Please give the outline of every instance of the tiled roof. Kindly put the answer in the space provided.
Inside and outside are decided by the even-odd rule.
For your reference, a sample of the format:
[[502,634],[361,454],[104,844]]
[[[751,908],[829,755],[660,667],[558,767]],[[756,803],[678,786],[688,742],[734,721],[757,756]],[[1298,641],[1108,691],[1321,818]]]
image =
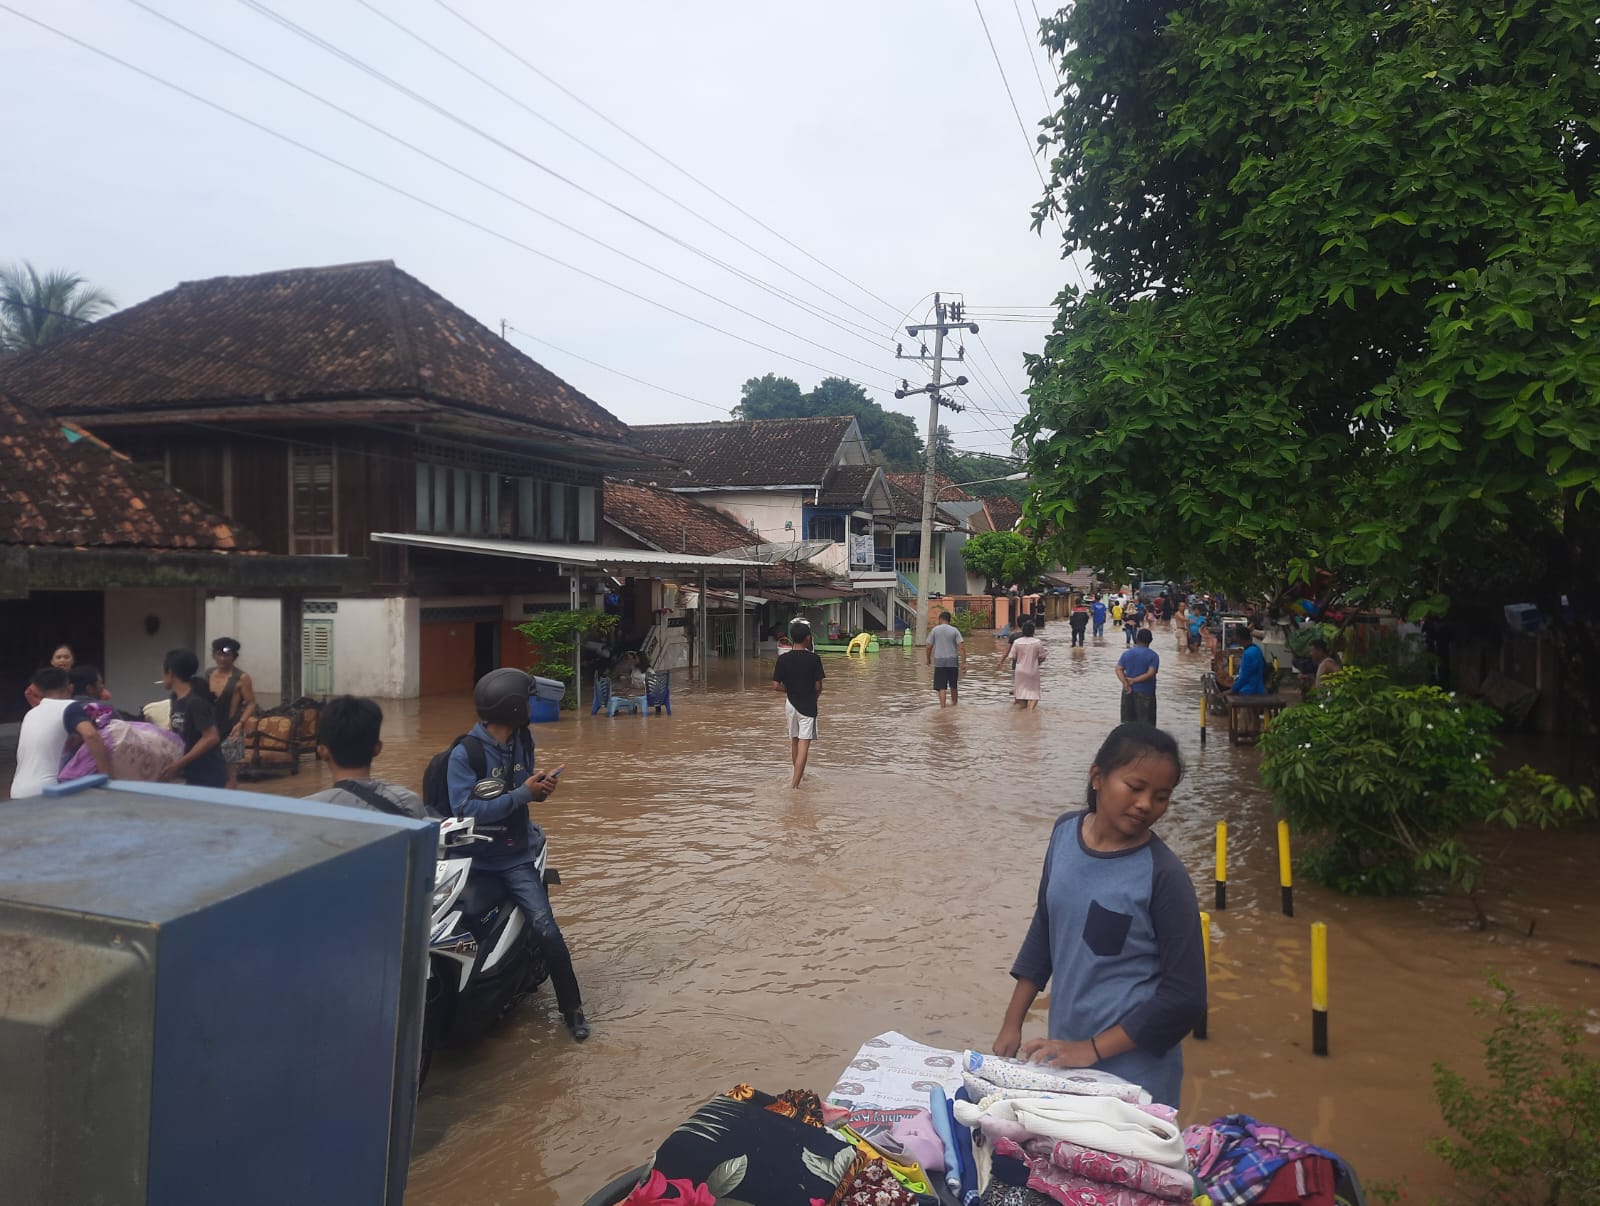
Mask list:
[[678,484],[708,486],[821,486],[854,420],[850,415],[806,418],[631,426],[628,442],[648,453],[683,464],[690,474]]
[[756,543],[758,538],[731,517],[688,496],[658,488],[607,480],[604,486],[604,518],[608,522],[654,547],[666,551],[712,556]]
[[0,387],[38,409],[90,420],[97,413],[361,398],[413,398],[511,417],[593,437],[623,441],[628,431],[620,420],[532,360],[452,303],[387,260],[189,282],[98,321],[36,352],[0,363]]
[[[944,474],[935,473],[936,500],[940,502],[955,501],[976,501],[975,496],[956,485]],[[916,495],[920,503],[923,487],[924,474],[920,472],[897,472],[886,474],[893,484]]]
[[1014,499],[1004,496],[986,496],[983,500],[986,504],[997,530],[1010,532],[1022,515],[1022,505]]
[[876,465],[837,465],[831,469],[817,499],[817,504],[824,507],[861,507],[867,491],[879,469]]
[[[900,522],[919,523],[921,516],[921,474],[907,474],[885,473],[893,503],[895,519]],[[913,478],[917,481],[914,489],[904,485],[899,479]]]
[[256,539],[178,489],[137,469],[132,462],[78,427],[33,412],[0,395],[0,544],[38,546],[172,550],[226,550],[255,548]]

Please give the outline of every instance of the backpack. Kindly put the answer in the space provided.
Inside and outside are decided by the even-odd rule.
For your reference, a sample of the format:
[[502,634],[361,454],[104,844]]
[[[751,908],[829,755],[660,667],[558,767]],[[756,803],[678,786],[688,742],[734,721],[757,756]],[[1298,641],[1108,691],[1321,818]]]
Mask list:
[[427,765],[422,779],[422,796],[426,812],[431,816],[444,819],[454,816],[448,790],[447,771],[449,759],[457,745],[465,745],[474,777],[481,780],[487,776],[487,758],[481,740],[468,734],[460,735],[443,751],[433,756]]
[[[464,734],[456,738],[447,749],[433,756],[426,767],[423,778],[423,799],[425,810],[429,815],[443,819],[454,816],[448,788],[448,763],[457,745],[465,746],[475,780],[482,780],[488,776],[487,756],[482,740],[470,734]],[[519,824],[515,813],[499,824],[476,824],[474,832],[492,839],[493,844],[480,853],[521,853],[534,844],[534,834],[537,828],[524,810]],[[524,728],[513,739],[513,745],[526,740],[529,762],[533,759],[534,744],[531,734]]]

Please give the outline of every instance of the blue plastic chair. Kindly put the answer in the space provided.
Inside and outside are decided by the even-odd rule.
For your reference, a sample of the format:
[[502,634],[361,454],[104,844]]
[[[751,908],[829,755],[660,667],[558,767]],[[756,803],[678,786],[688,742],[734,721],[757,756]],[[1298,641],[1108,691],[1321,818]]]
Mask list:
[[670,672],[646,671],[646,694],[643,698],[642,716],[652,709],[658,714],[664,706],[667,715],[671,716],[670,695]]
[[595,715],[603,706],[606,710],[608,717],[613,717],[620,711],[644,713],[640,697],[613,694],[610,677],[596,673],[594,679],[593,700],[590,715]]

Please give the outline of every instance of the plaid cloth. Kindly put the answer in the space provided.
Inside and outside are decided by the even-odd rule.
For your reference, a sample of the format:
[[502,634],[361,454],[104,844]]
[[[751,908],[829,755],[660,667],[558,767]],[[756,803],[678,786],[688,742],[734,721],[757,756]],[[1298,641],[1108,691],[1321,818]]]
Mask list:
[[1205,1125],[1187,1127],[1182,1134],[1192,1169],[1215,1206],[1246,1206],[1260,1196],[1280,1167],[1307,1156],[1321,1156],[1339,1165],[1338,1158],[1329,1152],[1302,1141],[1281,1128],[1261,1123],[1249,1115],[1228,1115]]

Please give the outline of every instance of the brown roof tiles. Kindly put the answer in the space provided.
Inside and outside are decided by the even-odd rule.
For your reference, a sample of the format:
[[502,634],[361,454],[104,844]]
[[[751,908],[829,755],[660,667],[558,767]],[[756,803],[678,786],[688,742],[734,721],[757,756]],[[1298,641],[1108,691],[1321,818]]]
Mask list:
[[607,522],[658,549],[695,555],[713,556],[757,543],[758,538],[731,517],[690,497],[659,488],[607,480],[604,486],[604,517]]
[[624,441],[628,431],[621,421],[389,260],[190,281],[87,326],[37,352],[0,362],[0,387],[41,410],[88,419],[95,414],[360,398],[422,398],[442,405],[497,414],[594,437]]
[[690,474],[675,484],[702,486],[821,486],[855,420],[850,416],[826,416],[822,417],[632,426],[628,442],[648,453],[683,464]]
[[77,426],[35,413],[0,394],[0,544],[36,546],[170,550],[239,550],[256,548],[255,538],[183,492],[137,469],[132,462]]

